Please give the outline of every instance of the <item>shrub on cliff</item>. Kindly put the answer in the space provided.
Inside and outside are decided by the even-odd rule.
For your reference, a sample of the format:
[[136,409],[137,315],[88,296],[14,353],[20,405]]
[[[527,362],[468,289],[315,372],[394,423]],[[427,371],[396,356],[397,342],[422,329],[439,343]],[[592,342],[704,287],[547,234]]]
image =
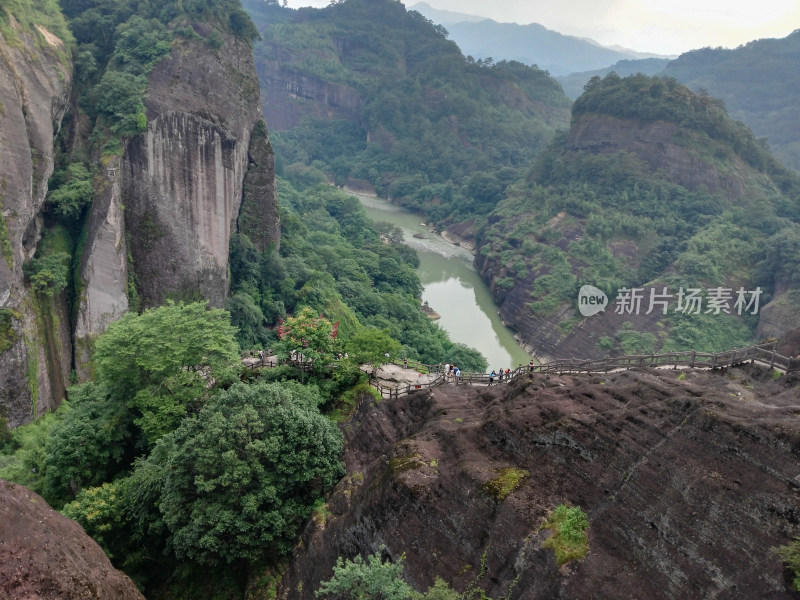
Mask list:
[[800,591],[800,538],[797,538],[789,544],[776,549],[777,553],[784,562],[787,569],[792,573],[793,579],[792,584],[795,590]]
[[563,504],[555,508],[541,527],[552,529],[554,533],[543,543],[543,547],[553,549],[557,561],[560,566],[569,561],[583,558],[588,553],[588,520],[586,514],[578,507],[574,507]]
[[397,562],[383,561],[379,552],[368,556],[365,561],[360,555],[351,560],[346,560],[339,556],[335,566],[333,576],[328,580],[322,583],[316,594],[318,598],[328,596],[358,600],[406,600],[414,595],[414,591],[402,578],[405,557],[401,556]]

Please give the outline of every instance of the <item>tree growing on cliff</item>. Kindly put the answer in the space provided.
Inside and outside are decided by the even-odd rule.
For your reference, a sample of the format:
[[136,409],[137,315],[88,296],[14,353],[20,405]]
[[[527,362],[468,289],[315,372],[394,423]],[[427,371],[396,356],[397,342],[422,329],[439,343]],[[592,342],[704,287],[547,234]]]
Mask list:
[[405,556],[401,556],[397,562],[383,561],[381,557],[381,552],[377,552],[364,559],[359,555],[350,561],[339,557],[335,566],[333,576],[328,580],[322,583],[316,593],[316,597],[332,596],[336,598],[350,598],[356,600],[406,600],[414,595],[414,590],[402,578]]
[[373,374],[384,364],[401,351],[401,345],[389,335],[388,331],[370,327],[355,334],[347,341],[346,348],[351,358],[361,364],[369,364],[373,370]]

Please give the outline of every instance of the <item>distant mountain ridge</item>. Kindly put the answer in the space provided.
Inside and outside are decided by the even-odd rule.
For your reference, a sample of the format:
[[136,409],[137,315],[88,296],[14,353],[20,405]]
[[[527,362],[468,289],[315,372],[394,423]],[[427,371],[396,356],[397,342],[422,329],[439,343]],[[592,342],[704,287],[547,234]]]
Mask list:
[[604,68],[621,60],[647,58],[666,58],[655,54],[638,52],[617,47],[607,47],[587,38],[565,35],[549,29],[537,23],[522,25],[514,23],[505,23],[461,13],[434,9],[423,1],[410,7],[433,21],[446,27],[452,40],[456,42],[464,53],[479,59],[490,57],[498,59],[516,60],[529,65],[534,64],[555,76],[566,75],[570,73]]
[[637,73],[674,78],[696,92],[702,91],[723,100],[732,118],[743,121],[757,137],[765,137],[776,157],[789,167],[800,170],[800,71],[796,68],[800,61],[800,29],[784,38],[756,40],[734,49],[706,48],[690,51],[671,61],[655,59],[620,61],[606,68],[557,77],[568,97],[575,98],[580,96],[587,82],[594,76],[603,77],[612,71],[623,77]]
[[788,166],[800,171],[800,49],[800,28],[784,38],[756,40],[734,49],[705,48],[685,53],[668,64],[658,75],[673,77],[695,91],[704,90],[710,95],[723,100],[731,116],[746,123],[756,136],[766,137],[774,155]]

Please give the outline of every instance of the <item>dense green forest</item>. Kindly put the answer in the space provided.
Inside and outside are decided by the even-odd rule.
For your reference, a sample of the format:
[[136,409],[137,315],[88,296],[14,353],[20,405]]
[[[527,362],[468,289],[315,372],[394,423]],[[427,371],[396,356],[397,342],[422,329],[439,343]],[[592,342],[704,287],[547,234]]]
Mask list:
[[[315,119],[309,116],[287,131],[271,131],[281,173],[292,174],[294,170],[313,165],[321,178],[328,175],[340,186],[353,179],[371,182],[381,194],[424,214],[430,220],[441,222],[449,219],[461,221],[490,212],[508,185],[521,175],[532,158],[551,140],[555,128],[566,124],[568,101],[558,84],[544,71],[515,62],[476,61],[463,56],[455,44],[446,39],[447,31],[393,0],[351,0],[321,9],[292,10],[252,0],[246,3],[263,38],[255,45],[256,63],[260,71],[267,61],[277,61],[286,77],[303,76],[353,89],[362,105],[354,118]],[[268,125],[273,95],[277,90],[261,89]]]
[[[481,233],[478,253],[506,275],[495,283],[507,291],[524,282],[533,282],[528,303],[530,314],[546,318],[560,313],[576,301],[579,286],[589,283],[603,290],[613,301],[619,289],[655,285],[679,288],[763,288],[762,307],[775,291],[800,284],[785,268],[785,259],[796,268],[798,259],[787,257],[800,243],[800,179],[777,162],[745,126],[729,118],[719,100],[695,93],[674,80],[638,75],[624,78],[611,74],[592,79],[573,107],[573,128],[606,115],[620,120],[615,127],[624,128],[633,123],[669,122],[678,126],[671,142],[696,161],[702,171],[729,173],[734,171],[745,181],[743,194],[686,187],[642,159],[634,150],[622,148],[599,151],[576,149],[574,133],[560,135],[489,216],[490,223]],[[618,330],[616,336],[597,339],[600,348],[631,353],[690,349],[721,350],[750,343],[758,320],[749,316],[702,314],[689,316],[672,313],[660,321],[657,331]],[[575,310],[561,322],[566,333],[581,319]]]

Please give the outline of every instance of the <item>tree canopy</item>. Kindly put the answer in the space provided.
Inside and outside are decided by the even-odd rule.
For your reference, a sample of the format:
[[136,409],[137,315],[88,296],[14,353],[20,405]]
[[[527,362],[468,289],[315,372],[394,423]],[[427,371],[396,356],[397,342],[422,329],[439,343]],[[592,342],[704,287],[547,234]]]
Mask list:
[[162,441],[169,446],[168,468],[159,507],[170,530],[176,554],[202,563],[231,562],[242,559],[254,560],[266,554],[281,555],[290,551],[299,524],[309,516],[313,503],[345,473],[339,458],[342,451],[342,440],[337,428],[316,409],[321,400],[310,388],[291,383],[281,384],[239,384],[220,394],[201,411],[198,418],[186,420],[174,434]]

